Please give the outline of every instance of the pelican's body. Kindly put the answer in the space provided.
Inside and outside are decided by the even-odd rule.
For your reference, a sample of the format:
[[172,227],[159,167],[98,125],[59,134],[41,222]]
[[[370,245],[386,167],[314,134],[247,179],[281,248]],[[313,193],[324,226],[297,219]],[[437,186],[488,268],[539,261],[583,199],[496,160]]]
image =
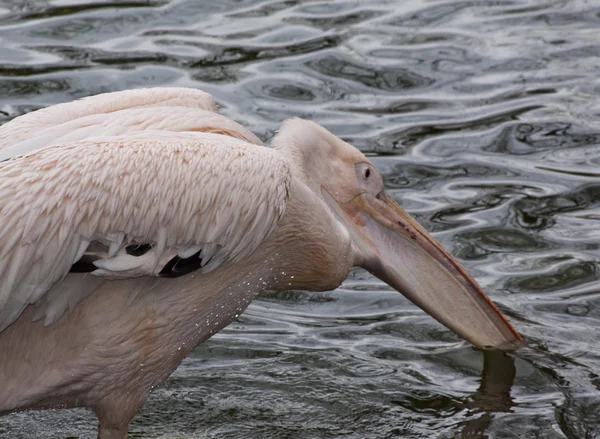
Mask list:
[[[104,432],[109,428],[123,434],[129,421],[144,403],[151,389],[165,380],[194,347],[219,331],[244,310],[258,292],[264,289],[304,288],[318,290],[334,289],[344,280],[353,263],[344,254],[326,255],[327,245],[344,247],[338,235],[329,234],[327,227],[311,230],[311,235],[300,241],[293,239],[315,215],[323,215],[322,206],[293,202],[301,189],[292,184],[290,188],[290,200],[285,212],[298,214],[285,216],[271,240],[257,252],[239,264],[224,277],[217,271],[202,275],[190,275],[173,278],[141,277],[104,283],[97,291],[47,328],[40,322],[31,324],[36,309],[30,306],[16,322],[0,333],[0,383],[0,411],[34,407],[91,407],[99,418]],[[313,239],[324,243],[321,249],[312,247]],[[329,274],[324,278],[313,277],[313,272]],[[284,261],[299,261],[295,265]]]
[[328,290],[338,287],[353,266],[363,266],[404,294],[447,326],[477,345],[504,346],[521,341],[519,336],[456,261],[385,194],[381,177],[360,152],[312,122],[295,119],[285,123],[274,141],[275,149],[267,148],[248,130],[219,114],[210,95],[189,89],[150,89],[107,94],[34,112],[0,127],[0,203],[0,413],[29,408],[90,407],[99,418],[99,438],[126,438],[128,423],[143,404],[152,388],[161,383],[193,348],[231,322],[260,291],[293,289]]

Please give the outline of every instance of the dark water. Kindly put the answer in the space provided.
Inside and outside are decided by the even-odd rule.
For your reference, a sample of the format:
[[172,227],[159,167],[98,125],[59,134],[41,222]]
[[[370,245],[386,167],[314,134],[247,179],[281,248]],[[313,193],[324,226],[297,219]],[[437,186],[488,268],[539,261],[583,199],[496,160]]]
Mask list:
[[[40,1],[6,0],[0,3],[0,120],[63,101],[107,91],[163,85],[196,87],[213,93],[225,113],[269,140],[282,119],[292,116],[312,118],[372,156],[396,199],[459,257],[530,342],[550,354],[522,353],[515,358],[481,353],[465,343],[364,271],[355,271],[341,289],[326,293],[292,292],[261,297],[229,328],[197,349],[152,397],[130,427],[132,438],[549,438],[600,438],[600,300],[597,263],[600,256],[600,2],[588,1],[211,1]],[[1,438],[94,438],[96,420],[84,410],[19,413],[0,419]]]

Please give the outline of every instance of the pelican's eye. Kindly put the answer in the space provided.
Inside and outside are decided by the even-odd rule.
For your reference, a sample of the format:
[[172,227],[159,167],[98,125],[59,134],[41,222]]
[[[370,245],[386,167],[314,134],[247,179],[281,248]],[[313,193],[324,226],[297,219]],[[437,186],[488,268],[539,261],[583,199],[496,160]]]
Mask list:
[[356,171],[358,182],[360,188],[374,196],[378,194],[384,189],[383,185],[383,181],[381,177],[375,168],[371,164],[366,162],[356,164]]

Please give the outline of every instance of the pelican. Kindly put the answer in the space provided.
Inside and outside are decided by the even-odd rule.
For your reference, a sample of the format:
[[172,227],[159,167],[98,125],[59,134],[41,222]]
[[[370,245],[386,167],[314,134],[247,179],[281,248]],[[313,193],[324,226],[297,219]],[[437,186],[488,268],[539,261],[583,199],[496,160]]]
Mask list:
[[97,415],[99,439],[127,439],[128,423],[143,405],[152,389],[164,381],[191,350],[230,323],[262,290],[333,290],[341,284],[353,267],[361,266],[401,293],[454,332],[476,346],[513,350],[525,342],[462,266],[385,192],[383,179],[371,162],[358,150],[314,122],[298,119],[284,121],[270,148],[243,126],[219,114],[212,96],[197,90],[181,88],[154,88],[104,94],[46,108],[14,119],[0,128],[0,414],[25,409],[88,407]]

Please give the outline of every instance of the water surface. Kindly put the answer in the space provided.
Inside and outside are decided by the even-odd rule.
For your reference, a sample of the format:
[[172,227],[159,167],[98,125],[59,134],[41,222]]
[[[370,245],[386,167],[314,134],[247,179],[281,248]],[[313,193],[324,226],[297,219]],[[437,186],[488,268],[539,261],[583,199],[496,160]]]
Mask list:
[[[223,111],[268,141],[284,118],[297,116],[313,119],[370,155],[381,171],[393,196],[463,262],[525,337],[546,354],[527,352],[511,357],[482,353],[469,346],[372,276],[357,269],[339,290],[319,294],[300,291],[263,295],[227,329],[196,349],[162,387],[156,390],[130,427],[132,438],[527,438],[600,438],[600,300],[597,263],[600,257],[600,43],[600,3],[584,1],[462,1],[346,0],[326,1],[64,0],[27,2],[13,0],[0,3],[0,123],[32,110],[101,92],[164,85],[196,87],[212,93]],[[0,419],[0,438],[96,438],[96,419],[85,410],[16,413]]]

